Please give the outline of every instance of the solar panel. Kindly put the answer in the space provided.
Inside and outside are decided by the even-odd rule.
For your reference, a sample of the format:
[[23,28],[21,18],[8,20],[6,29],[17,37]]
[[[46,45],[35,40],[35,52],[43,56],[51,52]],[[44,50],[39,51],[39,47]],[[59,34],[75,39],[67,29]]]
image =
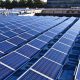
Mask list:
[[0,52],[4,53],[5,54],[10,52],[15,49],[16,46],[5,41],[1,43],[0,44]]
[[[61,67],[62,66],[58,64],[47,59],[43,58],[40,60],[39,61],[39,62],[35,64],[32,68],[33,69],[45,75],[48,75],[46,76],[53,78],[51,79],[55,79]],[[53,76],[53,74],[54,74],[54,75]]]
[[19,29],[14,29],[13,31],[19,34],[25,32],[23,30]]
[[21,54],[19,54],[15,52],[14,52],[12,53],[11,53],[4,57],[0,59],[1,62],[15,69],[18,69],[23,63],[28,61],[28,58],[25,57],[20,55]]
[[18,36],[26,40],[30,40],[33,36],[33,35],[26,33],[22,33],[24,34],[21,34]]
[[14,25],[8,24],[10,25],[6,24],[5,25],[12,30],[16,29],[17,27]]
[[52,60],[61,64],[63,64],[67,56],[66,54],[65,56],[65,54],[58,51],[54,49],[50,49],[48,53],[47,51],[47,55],[46,53],[45,57]]
[[70,47],[68,45],[58,42],[53,46],[53,48],[63,52],[67,54],[69,51]]
[[37,80],[35,79],[40,80],[50,80],[42,76],[41,75],[34,72],[30,70],[29,71],[25,73],[26,74],[19,79],[20,80],[25,80],[23,79],[32,80]]
[[65,34],[63,37],[73,40],[75,39],[75,36],[73,36],[69,34]]
[[49,42],[52,38],[49,37],[45,35],[41,35],[37,38],[39,39],[46,42]]
[[47,32],[43,34],[46,35],[52,38],[56,37],[55,36],[55,34],[50,32]]
[[10,42],[16,45],[16,46],[20,46],[24,44],[26,41],[24,39],[20,38],[17,36],[15,37],[14,37],[8,40]]
[[62,37],[59,41],[70,46],[73,44],[73,41],[69,40],[69,39]]
[[1,61],[0,64],[0,76],[1,74],[0,79],[2,80],[2,79],[7,77],[5,76],[7,76],[13,72],[13,71],[1,64]]
[[29,30],[28,33],[29,33],[36,36],[36,35],[40,33],[34,30]]
[[5,40],[9,38],[1,34],[0,35],[0,42]]
[[27,31],[32,30],[30,28],[26,27],[21,27],[21,29]]
[[67,33],[72,35],[76,35],[76,32],[72,31],[74,30],[71,30],[67,31]]
[[37,39],[36,39],[32,40],[32,41],[27,44],[29,44],[35,47],[40,49],[44,46],[45,46],[46,43]]
[[0,28],[0,31],[4,32],[2,33],[9,31],[11,29],[7,28]]
[[19,49],[16,51],[28,57],[32,57],[33,55],[39,51],[39,50],[35,48],[28,45],[24,45],[26,46],[23,46]]
[[17,34],[11,31],[10,31],[3,33],[4,35],[9,37],[10,38],[16,36]]

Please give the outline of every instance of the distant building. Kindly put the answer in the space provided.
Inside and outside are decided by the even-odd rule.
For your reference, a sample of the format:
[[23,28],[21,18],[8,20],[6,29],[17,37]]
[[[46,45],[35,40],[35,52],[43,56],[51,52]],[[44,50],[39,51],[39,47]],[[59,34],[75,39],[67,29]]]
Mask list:
[[80,0],[47,0],[47,7],[80,7]]

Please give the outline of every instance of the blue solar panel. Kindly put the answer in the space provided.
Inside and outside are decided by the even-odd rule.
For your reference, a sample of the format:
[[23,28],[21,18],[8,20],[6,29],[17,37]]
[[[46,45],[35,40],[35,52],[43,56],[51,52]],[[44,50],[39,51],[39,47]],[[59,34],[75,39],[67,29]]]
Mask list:
[[73,41],[70,40],[63,37],[59,40],[59,41],[66,44],[70,46],[73,44]]
[[5,41],[1,43],[0,44],[0,51],[4,53],[4,54],[7,53],[8,53],[15,49],[16,46]]
[[76,32],[72,31],[74,30],[69,31],[71,30],[67,31],[67,33],[72,35],[76,35]]
[[19,34],[25,32],[23,30],[19,29],[14,29],[13,31]]
[[0,31],[4,32],[2,33],[9,31],[11,29],[7,28],[0,28]]
[[29,42],[29,44],[35,47],[40,49],[45,46],[46,43],[41,41],[37,39],[32,40],[34,41]]
[[0,65],[0,76],[1,74],[0,79],[1,80],[4,78],[6,78],[6,76],[7,76],[13,72],[13,71],[1,64]]
[[30,30],[27,32],[33,35],[35,35],[39,34],[39,32],[32,30]]
[[17,34],[11,31],[9,31],[4,33],[2,33],[10,38],[16,36]]
[[15,69],[19,68],[19,65],[20,67],[23,63],[28,61],[28,58],[25,57],[21,55],[16,53],[17,52],[12,52],[14,53],[9,54],[6,56],[0,59],[0,61],[9,66]]
[[16,45],[16,46],[20,46],[26,42],[25,40],[20,38],[17,36],[18,37],[14,37],[8,40],[10,42]]
[[26,33],[22,33],[24,34],[21,34],[18,36],[26,40],[30,40],[33,36],[33,35]]
[[39,39],[46,42],[49,42],[52,38],[49,37],[45,35],[41,35],[37,38]]
[[8,39],[5,35],[0,34],[0,42],[5,40]]
[[26,45],[17,50],[17,52],[18,52],[28,57],[32,57],[35,53],[39,51],[39,50],[36,49],[28,45]]
[[69,34],[65,34],[63,37],[73,40],[75,39],[75,36],[73,36]]
[[27,31],[32,30],[30,28],[26,27],[21,27],[21,29]]
[[11,30],[18,28],[14,25],[9,25],[11,24],[7,25],[6,23],[6,26],[11,29],[13,29]]
[[57,43],[53,46],[53,48],[63,52],[67,54],[69,51],[70,47],[67,45],[63,44],[59,42]]
[[54,38],[56,34],[49,32],[47,32],[43,35],[46,35],[52,38]]
[[29,80],[37,80],[35,79],[40,80],[50,80],[42,76],[41,75],[34,72],[30,70],[27,72],[25,72],[27,73],[18,80],[26,80],[24,79]]
[[[62,66],[58,64],[47,59],[43,58],[39,61],[39,62],[32,67],[33,69],[45,75],[48,75],[46,76],[53,78],[51,79],[55,79],[61,67]],[[54,74],[54,75],[53,76],[53,74]]]
[[63,64],[67,56],[67,55],[64,54],[56,50],[52,49],[44,56],[48,58],[61,64]]

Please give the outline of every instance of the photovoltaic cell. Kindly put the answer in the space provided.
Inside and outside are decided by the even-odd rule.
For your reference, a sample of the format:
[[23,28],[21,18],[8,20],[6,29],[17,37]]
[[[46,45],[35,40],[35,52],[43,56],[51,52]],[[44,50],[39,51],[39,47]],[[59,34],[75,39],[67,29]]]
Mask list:
[[11,29],[7,28],[0,28],[0,31],[5,32],[9,31]]
[[30,30],[27,32],[33,35],[35,35],[39,34],[39,32],[32,30]]
[[0,42],[5,40],[8,39],[8,38],[3,35],[0,34]]
[[7,78],[5,77],[9,75],[9,74],[13,72],[13,71],[6,67],[1,64],[0,65],[0,80],[4,80],[2,79]]
[[12,30],[16,29],[17,27],[14,25],[9,24],[8,26],[6,23],[6,26]]
[[10,38],[16,36],[17,34],[11,31],[9,31],[4,33],[2,33]]
[[74,40],[76,38],[74,36],[67,34],[66,34],[62,37],[70,38],[68,39]]
[[13,45],[5,41],[1,43],[0,44],[0,51],[4,52],[5,53],[3,54],[8,53],[15,49],[16,46]]
[[40,80],[50,80],[46,78],[30,70],[21,78],[19,79],[22,80],[26,80],[24,79],[29,80],[37,80],[35,79]]
[[13,32],[15,32],[19,34],[23,33],[24,31],[20,29],[14,29]]
[[66,44],[70,46],[73,44],[73,41],[70,40],[63,37],[59,40],[59,41]]
[[64,44],[57,42],[53,47],[53,48],[63,52],[67,54],[69,51],[70,47]]
[[46,43],[43,42],[36,39],[35,39],[30,42],[28,43],[31,45],[37,48],[41,49]]
[[21,27],[21,29],[27,31],[32,30],[30,28],[26,27]]
[[18,52],[28,57],[32,57],[33,55],[39,51],[39,50],[36,49],[28,45],[26,45],[17,50],[17,52]]
[[76,32],[72,31],[69,30],[69,31],[66,32],[72,35],[76,35]]
[[19,65],[20,67],[23,63],[28,61],[28,58],[26,58],[20,55],[15,52],[12,52],[12,53],[0,59],[0,61],[11,67],[15,69],[19,68]]
[[[61,67],[62,66],[55,63],[48,60],[49,59],[41,58],[43,59],[39,60],[39,62],[35,64],[32,68],[41,73],[48,76],[49,77],[53,78],[54,80],[56,78],[59,71]],[[53,74],[54,74],[54,75],[53,76]]]
[[37,38],[43,41],[48,42],[52,39],[51,38],[45,35],[41,35]]
[[53,49],[52,49],[44,56],[48,58],[61,64],[63,64],[65,59],[66,59],[67,55],[64,54],[60,52]]
[[30,40],[33,36],[32,35],[27,33],[24,33],[20,35],[19,36],[26,40]]
[[17,36],[18,37],[14,37],[8,40],[10,42],[16,45],[16,46],[20,46],[26,42],[25,40],[20,38]]
[[55,34],[50,32],[47,32],[43,34],[46,35],[52,38],[53,38],[57,35]]

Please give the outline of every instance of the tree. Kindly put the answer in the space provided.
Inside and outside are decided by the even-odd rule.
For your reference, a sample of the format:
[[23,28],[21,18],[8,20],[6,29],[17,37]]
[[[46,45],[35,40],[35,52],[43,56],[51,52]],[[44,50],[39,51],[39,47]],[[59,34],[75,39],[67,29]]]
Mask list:
[[18,2],[15,0],[13,0],[12,3],[12,8],[17,8],[18,6]]
[[34,6],[39,8],[43,7],[43,2],[40,0],[34,0]]
[[2,5],[3,1],[1,0],[0,1],[0,7],[2,7]]
[[32,8],[33,6],[33,1],[31,0],[27,0],[27,5],[26,3],[27,7],[28,7]]
[[8,8],[12,8],[11,5],[11,1],[10,0],[6,0],[4,3],[5,7]]
[[20,0],[19,3],[19,7],[26,7],[26,0]]

